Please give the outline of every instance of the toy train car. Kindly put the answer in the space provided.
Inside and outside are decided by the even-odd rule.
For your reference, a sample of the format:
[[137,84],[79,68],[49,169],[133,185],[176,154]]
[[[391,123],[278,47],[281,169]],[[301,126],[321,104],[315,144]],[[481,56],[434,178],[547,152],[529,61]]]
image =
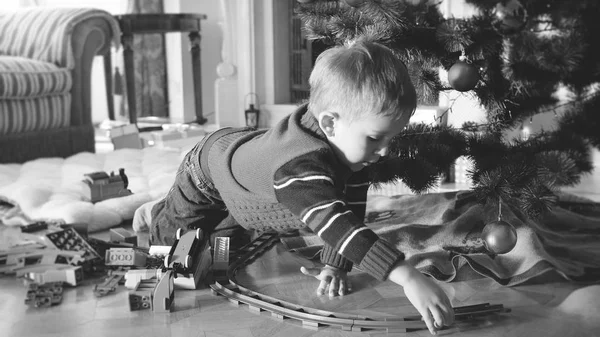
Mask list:
[[111,171],[110,175],[105,172],[95,172],[84,175],[84,182],[90,187],[90,202],[95,203],[103,200],[131,195],[132,193],[128,188],[128,179],[122,167],[117,175]]

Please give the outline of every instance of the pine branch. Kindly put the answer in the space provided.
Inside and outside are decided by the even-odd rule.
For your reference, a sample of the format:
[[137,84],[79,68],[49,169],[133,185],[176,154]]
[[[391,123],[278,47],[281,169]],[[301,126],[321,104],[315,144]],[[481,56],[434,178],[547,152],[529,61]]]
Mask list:
[[[421,101],[434,100],[440,91],[450,90],[437,76],[438,68],[451,69],[463,52],[480,72],[480,82],[468,94],[479,100],[487,115],[486,123],[461,130],[440,126],[412,125],[392,140],[389,157],[370,167],[370,177],[374,184],[401,180],[415,192],[423,192],[437,184],[440,175],[460,156],[465,156],[474,162],[470,173],[475,184],[474,191],[481,201],[503,201],[521,209],[526,214],[535,218],[555,205],[557,188],[578,183],[582,174],[593,171],[589,146],[600,148],[600,94],[595,93],[600,82],[600,41],[597,37],[600,25],[597,15],[600,10],[600,2],[593,0],[570,2],[551,0],[520,1],[527,11],[529,19],[522,31],[504,36],[494,29],[492,12],[500,0],[466,0],[481,10],[477,15],[466,19],[444,19],[436,5],[425,2],[415,5],[399,0],[368,0],[358,7],[351,7],[343,1],[315,0],[308,3],[298,4],[296,9],[303,21],[309,38],[321,40],[328,45],[342,44],[355,39],[366,39],[385,44],[406,64]],[[562,114],[554,131],[541,131],[525,141],[518,139],[507,140],[502,137],[505,130],[516,127],[540,112],[556,110]],[[565,87],[576,95],[560,106],[554,94],[559,87]]]
[[412,26],[411,18],[406,11],[407,7],[403,1],[391,0],[372,0],[366,2],[357,10],[360,11],[363,16],[368,17],[373,25],[378,25],[386,28],[385,31],[390,36],[400,35]]
[[415,193],[422,193],[436,186],[441,172],[433,165],[419,158],[404,158],[396,157],[381,162],[374,165],[369,168],[369,178],[374,189],[380,188],[382,184],[389,183],[393,183],[401,181],[411,189]]
[[558,129],[557,133],[564,138],[575,134],[589,141],[594,146],[600,150],[600,129],[600,102],[600,94],[595,94],[590,99],[583,103],[575,106],[570,106],[568,110],[558,122]]

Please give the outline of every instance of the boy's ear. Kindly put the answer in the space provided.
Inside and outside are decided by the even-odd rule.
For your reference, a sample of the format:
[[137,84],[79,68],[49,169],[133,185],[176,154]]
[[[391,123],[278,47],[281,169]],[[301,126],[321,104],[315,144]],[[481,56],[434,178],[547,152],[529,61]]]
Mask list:
[[327,137],[333,137],[335,134],[335,128],[337,121],[339,117],[337,113],[328,111],[322,111],[318,116],[318,120],[320,128],[324,132]]

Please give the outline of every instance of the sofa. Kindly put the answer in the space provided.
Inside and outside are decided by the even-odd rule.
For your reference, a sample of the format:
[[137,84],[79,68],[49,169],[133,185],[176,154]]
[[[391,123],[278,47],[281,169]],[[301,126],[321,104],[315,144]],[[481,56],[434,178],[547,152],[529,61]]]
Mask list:
[[[0,11],[0,163],[20,163],[41,157],[66,157],[82,151],[95,152],[95,133],[91,116],[91,81],[92,61],[98,55],[105,55],[105,68],[110,67],[111,45],[118,46],[120,37],[118,22],[111,14],[103,10],[88,8],[62,8],[39,7],[9,11]],[[104,85],[100,80],[93,85]]]

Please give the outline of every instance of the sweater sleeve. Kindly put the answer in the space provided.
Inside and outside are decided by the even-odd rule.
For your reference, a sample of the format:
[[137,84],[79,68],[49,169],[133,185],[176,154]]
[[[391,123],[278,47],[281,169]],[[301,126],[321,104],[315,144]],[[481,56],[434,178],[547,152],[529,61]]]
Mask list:
[[367,193],[370,185],[367,170],[364,169],[351,175],[345,186],[345,196],[349,207],[354,214],[360,219],[364,220],[366,212]]
[[379,238],[374,232],[364,225],[364,209],[360,218],[353,212],[348,204],[345,193],[346,189],[345,181],[341,181],[335,171],[340,169],[333,158],[333,153],[321,151],[309,153],[294,159],[284,165],[275,172],[274,183],[275,194],[278,201],[284,205],[297,216],[314,232],[325,241],[326,249],[330,249],[357,265],[363,270],[380,280],[385,280],[395,264],[404,259],[404,255],[391,244]]
[[337,253],[337,252],[334,248],[327,244],[325,244],[321,252],[320,258],[322,263],[330,266],[338,268],[347,272],[349,272],[352,270],[353,264],[352,262],[341,255]]

